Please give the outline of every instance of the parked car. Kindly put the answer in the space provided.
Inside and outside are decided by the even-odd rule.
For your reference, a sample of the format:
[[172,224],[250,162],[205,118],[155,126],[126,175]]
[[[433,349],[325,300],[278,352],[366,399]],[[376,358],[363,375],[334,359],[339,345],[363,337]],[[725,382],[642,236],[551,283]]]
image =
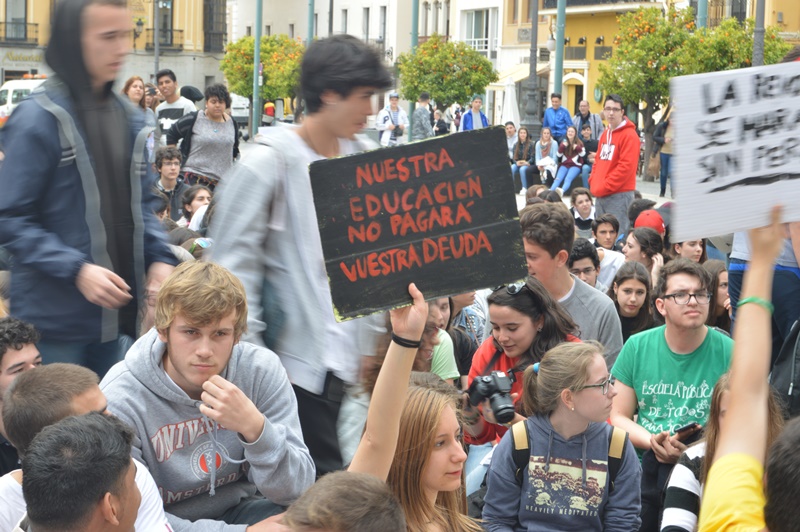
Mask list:
[[45,78],[35,78],[33,79],[9,80],[0,87],[0,128],[4,125],[14,108],[30,94],[33,90],[44,82]]

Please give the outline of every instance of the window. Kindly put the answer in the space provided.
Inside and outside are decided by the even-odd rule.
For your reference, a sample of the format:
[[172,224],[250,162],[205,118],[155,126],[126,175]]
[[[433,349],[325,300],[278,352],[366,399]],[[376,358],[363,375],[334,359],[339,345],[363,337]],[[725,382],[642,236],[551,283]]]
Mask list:
[[225,0],[204,0],[204,52],[224,52],[226,37],[226,4]]
[[265,25],[264,30],[264,35],[268,37],[271,36],[271,25]]
[[431,33],[439,33],[439,12],[442,7],[441,1],[437,0],[433,3],[432,18],[432,28]]
[[386,42],[386,35],[387,13],[387,6],[381,6],[379,14],[380,18],[379,23],[379,38]]
[[362,21],[362,29],[363,39],[365,42],[369,40],[370,28],[370,8],[368,7],[363,8]]
[[295,24],[289,24],[289,28],[288,35],[290,39],[294,39],[295,37]]
[[159,13],[157,24],[159,24],[159,43],[163,46],[172,46],[173,42],[173,0],[156,0],[158,4]]
[[508,4],[508,24],[517,24],[519,20],[519,6],[520,0],[507,0]]
[[594,46],[594,60],[605,60],[609,58],[613,55],[613,46]]
[[248,25],[245,29],[245,35],[248,36],[252,36],[252,27]]
[[421,12],[422,19],[421,24],[421,30],[420,32],[421,36],[428,36],[429,34],[428,30],[428,26],[430,7],[430,2],[423,2]]
[[450,34],[450,0],[445,0],[445,5],[444,9],[445,15],[445,25],[443,34],[449,36]]
[[348,25],[348,10],[346,9],[342,9],[341,12],[341,33],[347,33],[348,29],[347,27]]
[[465,40],[466,44],[470,46],[477,51],[486,53],[489,49],[489,10],[466,11],[466,36]]
[[0,92],[0,106],[4,106],[7,104],[8,100],[8,90],[3,90],[1,91]]
[[7,0],[6,5],[6,40],[26,40],[27,27],[26,22],[27,4],[27,0]]

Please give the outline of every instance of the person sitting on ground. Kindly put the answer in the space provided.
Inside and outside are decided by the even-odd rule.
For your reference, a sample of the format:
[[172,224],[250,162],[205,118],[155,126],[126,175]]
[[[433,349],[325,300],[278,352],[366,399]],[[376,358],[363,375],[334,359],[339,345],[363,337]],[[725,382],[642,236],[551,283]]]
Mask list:
[[519,194],[524,196],[528,188],[531,177],[531,170],[535,155],[534,145],[529,136],[528,128],[521,126],[516,135],[517,141],[514,145],[512,151],[512,164],[511,168],[513,177],[516,183],[518,178],[521,184],[521,188]]
[[[21,374],[9,388],[5,396],[2,415],[9,437],[22,457],[26,454],[32,440],[43,429],[69,416],[78,416],[93,412],[107,413],[106,399],[98,385],[98,376],[92,370],[73,364],[55,363],[39,367]],[[136,529],[157,532],[182,531],[191,530],[187,521],[169,523],[165,514],[161,497],[151,475],[140,462],[135,461],[136,470],[135,481],[142,496],[136,521]],[[0,506],[0,530],[10,530],[26,513],[26,505],[23,495],[23,471],[18,469],[0,478],[0,499],[4,502]],[[197,530],[209,530],[209,521],[197,522]]]
[[181,197],[182,209],[183,218],[178,223],[183,227],[187,227],[192,221],[195,214],[199,213],[201,207],[208,205],[211,201],[213,193],[209,188],[203,185],[194,185],[185,189]]
[[652,209],[647,209],[638,214],[633,225],[634,228],[646,227],[652,229],[657,232],[664,242],[667,230],[664,220],[659,211]]
[[575,178],[580,174],[585,154],[585,149],[579,138],[577,130],[574,126],[569,126],[566,131],[566,135],[558,148],[558,156],[560,160],[560,164],[556,178],[551,188],[560,190],[563,183],[563,191],[569,191]]
[[628,208],[627,213],[629,226],[629,229],[635,226],[635,222],[640,214],[645,211],[650,210],[655,208],[656,202],[648,199],[638,198],[633,200]]
[[599,257],[596,249],[586,238],[577,238],[574,243],[567,262],[570,273],[585,283],[604,293],[608,292],[608,287],[598,281],[598,276],[601,270]]
[[463,514],[466,503],[463,485],[463,464],[466,459],[461,440],[461,430],[457,416],[459,408],[454,395],[433,388],[408,385],[412,364],[428,319],[427,305],[421,292],[412,283],[408,288],[414,305],[390,311],[392,329],[391,340],[373,391],[364,433],[348,471],[368,473],[386,481],[399,501],[405,513],[408,530],[430,532],[446,530],[457,532],[479,532],[482,528]]
[[771,215],[771,226],[750,231],[749,237],[752,259],[744,276],[734,336],[735,344],[731,372],[730,399],[724,423],[721,427],[712,464],[707,476],[699,520],[699,531],[791,532],[795,530],[800,518],[796,495],[800,480],[797,468],[800,437],[800,421],[796,418],[789,422],[768,451],[768,399],[771,392],[768,377],[771,360],[771,332],[772,310],[771,295],[775,261],[781,252],[786,231],[781,225],[781,208],[773,208]]
[[579,328],[579,335],[582,340],[596,340],[604,345],[610,368],[622,347],[622,333],[618,316],[610,299],[604,294],[594,289],[570,274],[567,263],[574,239],[574,227],[573,218],[563,203],[548,204],[525,207],[520,216],[525,256],[529,275],[537,277],[553,299],[557,300]]
[[[720,433],[730,402],[730,371],[719,379],[713,390],[708,421],[703,432],[703,439],[689,447],[681,456],[670,476],[665,489],[664,509],[660,527],[661,532],[694,532],[697,528],[698,516],[702,501],[702,492],[715,456]],[[774,391],[768,395],[768,420],[767,449],[771,446],[784,427],[784,420],[779,398]]]
[[730,310],[731,306],[730,299],[728,292],[728,274],[726,262],[719,260],[709,260],[703,263],[703,267],[711,274],[713,280],[712,289],[713,296],[710,306],[709,316],[707,324],[718,328],[729,333],[731,332],[731,325]]
[[[42,358],[35,344],[39,341],[40,335],[32,325],[9,316],[0,318],[0,410],[3,405],[3,396],[14,380],[22,374],[42,364]],[[17,449],[8,440],[2,418],[0,416],[0,476],[4,475],[19,468],[19,457]]]
[[650,272],[652,281],[655,286],[659,278],[659,274],[664,264],[664,259],[662,253],[662,240],[658,233],[654,230],[647,227],[636,228],[627,235],[622,251],[625,257],[626,261],[632,261],[641,263]]
[[169,208],[169,217],[176,222],[183,217],[183,209],[182,198],[184,190],[188,188],[179,177],[182,157],[180,150],[174,147],[162,147],[157,150],[155,164],[158,174],[158,178],[155,183],[155,189],[159,192],[167,196]]
[[337,532],[407,532],[406,522],[402,507],[385,482],[370,474],[347,471],[340,471],[327,474],[320,479],[289,507],[281,522],[292,532],[309,532],[314,531]]
[[672,243],[670,250],[674,258],[684,258],[703,264],[707,259],[706,246],[705,239],[696,239],[677,243]]
[[[530,456],[521,472],[515,463],[514,456],[516,429],[504,436],[494,452],[488,476],[483,516],[487,531],[531,530],[634,531],[639,527],[641,469],[634,449],[624,432],[606,423],[615,394],[614,379],[609,374],[600,343],[589,342],[578,344],[563,343],[549,350],[538,364],[528,367],[524,373],[524,406],[529,416],[525,421]],[[620,470],[612,471],[609,443],[615,430],[622,446]],[[599,465],[588,468],[587,463]]]
[[[278,357],[266,348],[239,341],[246,327],[247,303],[242,283],[224,268],[212,263],[199,261],[180,264],[162,286],[156,301],[155,327],[138,340],[123,359],[108,372],[101,385],[113,412],[136,429],[133,456],[147,465],[166,501],[165,511],[182,519],[214,519],[230,524],[251,525],[280,512],[314,482],[315,467],[302,437],[294,392]],[[176,427],[174,433],[161,430],[167,425]],[[217,461],[197,458],[218,455]],[[196,437],[187,436],[198,429]]]
[[584,124],[581,130],[581,141],[584,145],[586,151],[586,155],[581,170],[582,182],[584,188],[589,188],[589,178],[595,159],[598,146],[598,140],[593,136],[592,127],[588,124]]
[[135,480],[136,468],[131,457],[132,430],[116,418],[95,412],[83,416],[69,417],[45,428],[32,440],[23,459],[22,468],[25,480],[22,489],[27,508],[27,515],[15,530],[22,532],[72,531],[93,532],[134,532],[141,496]]
[[[516,376],[511,388],[516,412],[512,421],[520,421],[525,418],[518,412],[522,410],[521,396],[523,388],[520,374],[530,365],[539,361],[549,349],[565,341],[580,342],[574,334],[578,328],[562,306],[556,302],[537,279],[530,277],[524,282],[520,282],[497,288],[487,299],[489,304],[489,321],[492,327],[491,336],[483,342],[474,356],[467,383],[469,388],[477,377],[497,371]],[[470,453],[466,467],[468,496],[478,490],[485,476],[486,466],[483,461],[492,448],[492,444],[508,430],[507,425],[498,422],[487,398],[477,406],[465,405],[464,416],[465,441],[470,444]]]
[[555,139],[553,139],[550,127],[542,127],[540,139],[535,143],[535,163],[540,175],[539,182],[548,186],[552,184],[555,178],[557,172],[558,144]]
[[611,250],[621,251],[621,247],[617,243],[619,232],[619,222],[613,214],[608,214],[596,215],[592,225],[592,237],[596,246]]
[[626,342],[632,335],[652,328],[654,324],[651,307],[651,281],[649,273],[642,264],[635,262],[626,262],[617,272],[613,285],[607,293],[614,303],[620,318],[623,334],[623,341]]
[[591,194],[588,189],[581,187],[575,187],[570,194],[570,201],[571,205],[570,210],[574,218],[575,227],[575,231],[578,236],[584,238],[590,238],[592,234],[592,225],[595,215],[595,210]]
[[616,392],[610,423],[627,431],[633,444],[643,456],[642,503],[642,517],[644,530],[654,530],[658,527],[663,487],[670,470],[707,420],[709,401],[713,385],[729,368],[733,343],[729,337],[705,325],[710,299],[711,277],[700,265],[684,259],[675,259],[661,269],[654,292],[656,309],[665,318],[665,325],[629,337],[611,372],[617,379]]

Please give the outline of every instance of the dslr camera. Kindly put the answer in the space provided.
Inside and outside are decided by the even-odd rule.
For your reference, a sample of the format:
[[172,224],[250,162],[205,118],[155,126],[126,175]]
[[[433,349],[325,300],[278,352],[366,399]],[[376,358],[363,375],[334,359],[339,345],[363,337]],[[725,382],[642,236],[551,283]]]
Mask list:
[[515,416],[514,404],[510,394],[514,379],[501,371],[493,371],[489,375],[476,377],[470,386],[467,391],[470,404],[475,407],[485,399],[489,399],[491,408],[497,421],[501,423],[507,423],[513,420]]

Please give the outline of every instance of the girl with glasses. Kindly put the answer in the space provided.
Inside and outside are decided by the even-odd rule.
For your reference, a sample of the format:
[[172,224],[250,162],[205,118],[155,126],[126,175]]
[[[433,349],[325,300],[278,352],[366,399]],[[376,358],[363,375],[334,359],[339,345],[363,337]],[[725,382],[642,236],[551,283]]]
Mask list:
[[[492,333],[481,345],[473,358],[467,381],[469,387],[477,376],[486,376],[497,370],[514,376],[511,391],[517,413],[511,423],[523,420],[524,416],[520,414],[522,390],[522,373],[528,366],[540,361],[548,350],[565,341],[576,342],[580,341],[574,334],[578,329],[572,319],[535,278],[529,277],[527,281],[497,288],[487,299]],[[487,466],[480,464],[492,448],[492,444],[508,430],[507,425],[498,423],[487,397],[479,406],[472,406],[465,400],[464,422],[465,438],[470,445],[470,453],[466,467],[467,475],[467,495],[477,491],[485,475]]]
[[601,344],[591,341],[582,344],[564,343],[549,350],[539,364],[528,367],[524,374],[524,401],[530,458],[520,471],[514,459],[514,434],[506,434],[496,448],[490,465],[483,517],[488,531],[540,531],[551,530],[621,531],[639,530],[641,467],[632,445],[623,431],[612,437],[613,427],[606,423],[616,391],[607,368]]

